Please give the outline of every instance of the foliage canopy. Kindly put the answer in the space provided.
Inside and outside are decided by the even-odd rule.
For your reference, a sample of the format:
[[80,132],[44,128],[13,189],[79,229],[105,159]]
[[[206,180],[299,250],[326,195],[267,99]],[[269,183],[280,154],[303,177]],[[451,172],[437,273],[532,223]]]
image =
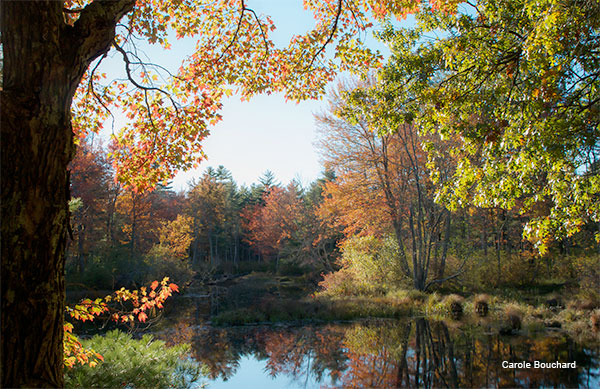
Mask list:
[[[422,7],[416,14],[417,25],[413,28],[387,29],[380,36],[393,45],[393,56],[381,73],[381,83],[377,91],[380,108],[372,118],[385,118],[388,131],[394,131],[399,123],[414,122],[423,131],[435,131],[458,142],[451,152],[459,161],[452,180],[446,182],[438,200],[455,208],[469,204],[485,207],[516,208],[533,216],[524,233],[543,253],[551,237],[569,237],[589,221],[600,222],[600,177],[598,173],[600,125],[600,4],[594,1],[560,0],[490,0],[476,3],[464,2],[456,14]],[[429,144],[430,161],[434,167],[438,154],[433,145]]]

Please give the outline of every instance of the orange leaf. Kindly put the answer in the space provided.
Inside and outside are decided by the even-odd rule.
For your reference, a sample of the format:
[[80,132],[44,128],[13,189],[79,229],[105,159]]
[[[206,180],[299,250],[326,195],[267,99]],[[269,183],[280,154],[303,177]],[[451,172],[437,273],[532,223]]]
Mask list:
[[141,322],[145,322],[147,318],[147,316],[144,312],[140,312],[138,316],[138,320]]
[[154,290],[158,287],[159,283],[159,282],[155,280],[151,285],[151,289]]

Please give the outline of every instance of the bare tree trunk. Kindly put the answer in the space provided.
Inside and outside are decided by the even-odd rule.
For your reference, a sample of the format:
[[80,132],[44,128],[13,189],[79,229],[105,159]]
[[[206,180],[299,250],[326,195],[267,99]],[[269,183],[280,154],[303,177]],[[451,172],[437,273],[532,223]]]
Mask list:
[[67,167],[74,151],[72,128],[70,122],[70,107],[77,85],[92,60],[107,51],[114,37],[114,27],[117,21],[133,7],[133,0],[90,4],[73,27],[65,25],[61,3],[56,1],[22,2],[1,1],[0,21],[3,50],[3,82],[0,102],[2,114],[0,118],[2,178],[1,231],[2,238],[1,257],[1,327],[2,337],[0,371],[2,387],[63,387],[63,370],[64,263],[67,232],[69,228],[69,178]]
[[138,199],[137,195],[132,192],[131,194],[132,198],[131,222],[131,229],[130,252],[130,258],[132,261],[134,260],[136,244],[137,222],[137,203]]
[[84,250],[85,232],[85,228],[83,224],[78,225],[78,257],[79,273],[83,275],[85,268],[85,261],[86,263]]
[[110,201],[108,206],[107,215],[107,235],[106,235],[108,239],[111,244],[115,242],[114,229],[114,217],[116,210],[116,204],[120,190],[120,186],[117,185],[114,190],[113,197]]
[[444,239],[442,245],[442,254],[439,266],[437,270],[437,278],[440,279],[444,277],[447,254],[449,246],[451,227],[451,215],[450,211],[446,210],[445,233]]

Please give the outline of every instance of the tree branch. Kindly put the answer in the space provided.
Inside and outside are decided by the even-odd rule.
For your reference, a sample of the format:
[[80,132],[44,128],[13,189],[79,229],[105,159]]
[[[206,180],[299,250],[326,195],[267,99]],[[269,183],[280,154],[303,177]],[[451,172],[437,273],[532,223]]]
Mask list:
[[88,89],[92,94],[95,99],[110,115],[112,119],[112,127],[114,132],[114,124],[115,118],[112,112],[106,105],[95,91],[94,84],[93,80],[95,72],[101,63],[102,63],[103,59],[107,57],[107,54],[105,53],[94,67],[90,73],[88,84]]
[[246,7],[244,0],[241,0],[241,12],[237,24],[236,30],[230,42],[217,59],[218,63],[237,40],[241,27],[243,20],[244,15],[246,11],[252,13],[259,27],[261,35],[265,44],[265,56],[268,56],[269,51],[268,42],[261,22],[254,10]]
[[467,260],[466,257],[456,273],[451,276],[441,279],[439,279],[433,280],[427,283],[424,289],[425,290],[426,290],[432,285],[438,283],[442,283],[449,280],[456,278],[464,273],[466,270],[463,269],[465,264]]
[[331,28],[330,34],[325,42],[320,48],[313,56],[310,63],[305,69],[305,71],[310,70],[318,56],[324,51],[326,47],[332,40],[334,36],[337,29],[338,24],[342,9],[342,0],[338,0],[338,2],[335,19],[333,24]]
[[[142,85],[135,80],[132,75],[130,66],[132,64],[128,57],[127,52],[113,40],[113,45],[116,49],[122,55],[125,62],[125,68],[127,75],[129,81],[136,87],[146,92],[151,91],[156,91],[164,94],[168,97],[171,102],[177,113],[179,112],[177,105],[170,93],[167,92],[160,88],[151,86],[146,86]],[[150,116],[150,108],[148,105],[148,113]]]
[[265,34],[263,28],[262,23],[253,9],[245,8],[244,9],[252,13],[255,19],[258,24],[264,44],[265,44],[265,56],[268,56],[269,51],[268,42]]
[[63,45],[70,48],[71,47],[76,48],[74,54],[78,57],[83,57],[86,68],[94,59],[106,53],[110,48],[111,43],[114,39],[115,35],[115,28],[119,20],[133,9],[135,5],[135,0],[120,0],[116,1],[98,0],[91,3],[81,10],[79,19],[75,22],[72,28],[67,29],[64,37],[67,41]]

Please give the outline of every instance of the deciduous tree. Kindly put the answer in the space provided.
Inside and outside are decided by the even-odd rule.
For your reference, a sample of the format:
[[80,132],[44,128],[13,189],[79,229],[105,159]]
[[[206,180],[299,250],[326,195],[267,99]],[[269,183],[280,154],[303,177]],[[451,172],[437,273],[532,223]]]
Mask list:
[[108,211],[109,207],[112,174],[109,163],[106,159],[104,150],[98,147],[94,148],[84,140],[80,143],[75,156],[70,166],[71,178],[71,196],[78,201],[76,208],[71,210],[74,243],[75,247],[70,250],[76,259],[79,272],[83,273],[89,255],[93,248],[93,242],[104,240],[108,234],[107,227],[110,215]]
[[[451,217],[449,211],[434,201],[436,187],[432,181],[423,144],[435,142],[440,153],[439,160],[443,159],[441,151],[446,146],[437,138],[420,136],[412,123],[400,121],[391,122],[379,115],[385,102],[369,98],[366,85],[355,85],[351,95],[333,92],[329,112],[318,117],[323,129],[323,135],[320,145],[328,167],[335,170],[339,180],[327,186],[323,211],[334,210],[333,216],[338,218],[346,227],[346,233],[381,234],[387,232],[393,233],[398,243],[397,259],[405,274],[412,278],[415,288],[425,290],[434,282],[439,282],[443,279],[448,248]],[[387,125],[394,125],[393,131],[388,129]]]
[[247,241],[267,260],[272,259],[276,257],[278,261],[284,246],[293,236],[298,230],[301,216],[303,209],[303,205],[298,193],[294,185],[291,184],[285,189],[276,186],[272,187],[265,192],[263,196],[263,200],[264,206],[259,204],[252,206],[244,212],[245,223],[244,228],[247,232]]
[[[543,253],[552,239],[571,236],[587,223],[600,221],[600,178],[598,171],[600,129],[600,63],[598,52],[600,37],[600,4],[596,1],[561,0],[521,0],[507,1],[464,2],[457,14],[423,8],[416,14],[417,24],[413,29],[388,30],[383,36],[393,42],[393,57],[384,70],[380,97],[394,104],[396,113],[415,119],[421,129],[435,131],[445,137],[458,140],[453,152],[460,158],[459,167],[440,193],[441,200],[455,207],[469,203],[488,208],[518,209],[522,212],[533,212],[524,233]],[[548,205],[547,212],[535,215],[535,211]]]

